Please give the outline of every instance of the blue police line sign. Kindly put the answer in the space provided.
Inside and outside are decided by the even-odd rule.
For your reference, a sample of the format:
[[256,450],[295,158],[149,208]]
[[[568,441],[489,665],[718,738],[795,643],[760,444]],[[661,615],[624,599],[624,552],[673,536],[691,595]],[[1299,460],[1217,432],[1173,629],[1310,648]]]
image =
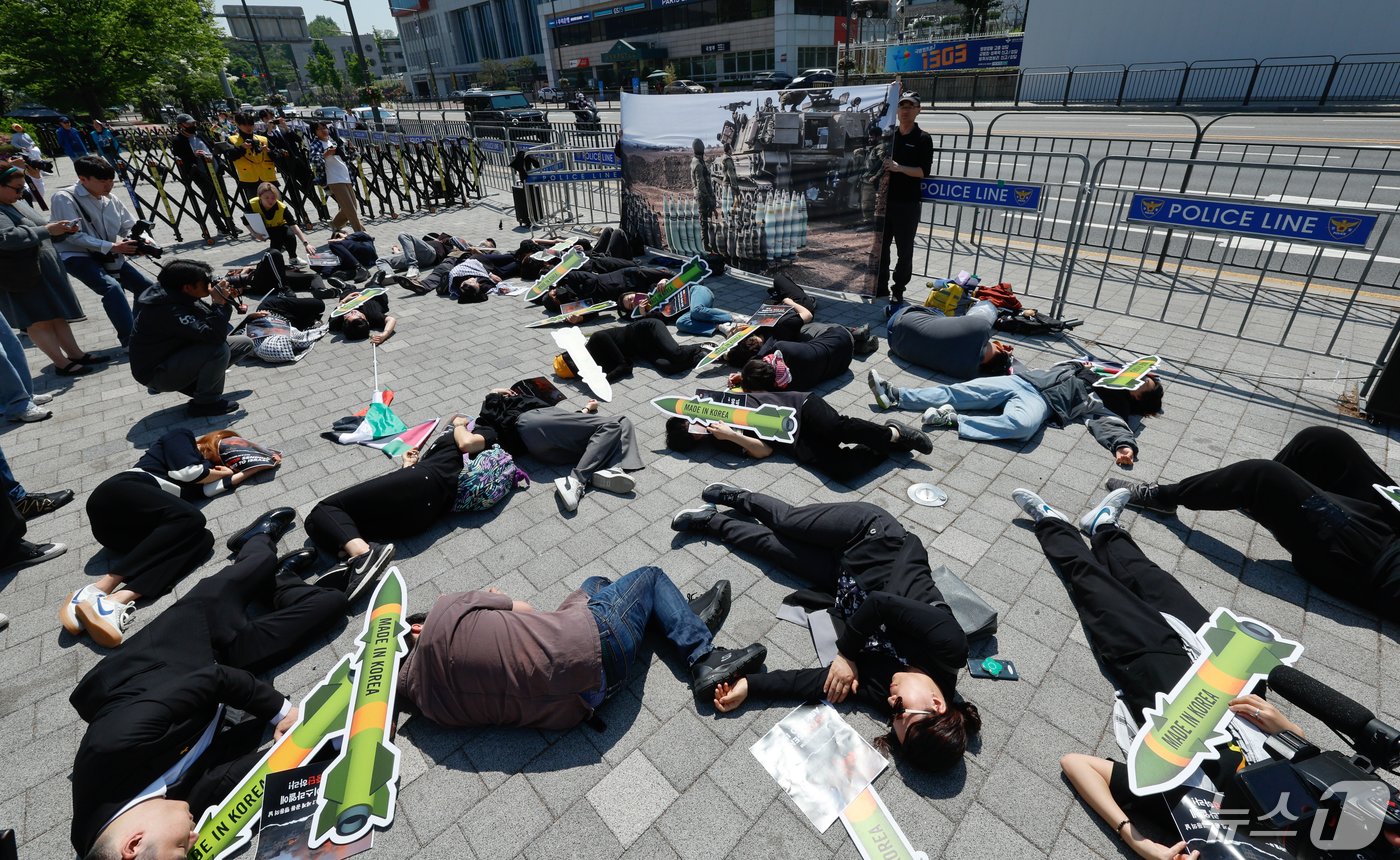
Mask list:
[[525,181],[530,184],[603,180],[619,180],[623,177],[620,169],[604,169],[602,170],[581,171],[537,172],[529,173]]
[[1332,210],[1163,194],[1133,193],[1126,221],[1198,229],[1210,232],[1220,232],[1359,248],[1365,248],[1379,215]]
[[477,148],[484,152],[491,152],[501,154],[505,153],[505,141],[486,139],[480,139],[476,141]]
[[921,181],[922,196],[924,200],[951,204],[1034,211],[1040,211],[1045,186],[1025,183],[1014,183],[997,180],[978,180],[953,177],[930,177]]

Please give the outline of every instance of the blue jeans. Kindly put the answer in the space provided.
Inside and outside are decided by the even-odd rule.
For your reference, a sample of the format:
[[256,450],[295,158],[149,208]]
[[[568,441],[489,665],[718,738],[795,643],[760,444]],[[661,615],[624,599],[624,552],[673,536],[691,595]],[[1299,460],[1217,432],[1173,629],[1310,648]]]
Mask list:
[[115,329],[120,343],[124,347],[128,345],[134,317],[130,305],[122,289],[129,290],[137,297],[154,283],[127,260],[123,260],[121,270],[108,273],[94,257],[87,255],[79,257],[68,257],[63,260],[68,273],[101,297],[104,310]]
[[605,697],[610,697],[625,684],[648,624],[653,624],[692,665],[713,649],[710,631],[691,609],[686,599],[660,568],[649,566],[636,569],[614,582],[596,576],[586,579],[581,588],[590,598],[588,604],[599,630],[604,675]]
[[[972,441],[1021,441],[1031,438],[1049,419],[1049,408],[1044,398],[1036,388],[1018,375],[982,378],[956,384],[919,389],[899,389],[899,408],[909,410],[924,410],[949,404],[959,413],[958,422],[959,437]],[[1000,415],[963,415],[964,410],[994,410],[1001,409]]]
[[690,284],[690,309],[679,317],[676,323],[677,330],[683,333],[702,336],[714,333],[716,324],[732,322],[732,315],[726,311],[718,310],[713,307],[714,296],[712,290],[701,284]]
[[23,348],[7,320],[0,314],[0,351],[3,351],[3,360],[0,360],[0,403],[4,408],[6,417],[13,418],[21,415],[32,406],[33,389],[26,356]]
[[11,501],[17,503],[27,496],[27,491],[14,477],[2,450],[0,450],[0,491],[8,495]]

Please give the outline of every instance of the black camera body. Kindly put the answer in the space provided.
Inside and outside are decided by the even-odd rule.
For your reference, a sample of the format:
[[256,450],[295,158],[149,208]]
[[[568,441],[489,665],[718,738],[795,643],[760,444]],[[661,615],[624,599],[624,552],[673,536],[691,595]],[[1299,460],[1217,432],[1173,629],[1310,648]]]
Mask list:
[[46,173],[53,173],[55,170],[55,165],[53,161],[41,158],[36,158],[32,156],[24,156],[24,161],[28,167],[37,169]]
[[153,222],[143,219],[135,222],[129,238],[137,243],[139,254],[159,259],[163,254],[163,248],[146,237],[154,228]]

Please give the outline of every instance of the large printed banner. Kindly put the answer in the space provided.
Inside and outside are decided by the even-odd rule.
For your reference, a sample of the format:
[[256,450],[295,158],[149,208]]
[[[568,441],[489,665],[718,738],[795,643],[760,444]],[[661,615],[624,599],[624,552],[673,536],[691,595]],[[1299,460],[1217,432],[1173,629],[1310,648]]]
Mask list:
[[889,73],[1008,67],[1019,67],[1023,36],[974,39],[891,46],[886,49],[885,71]]
[[716,252],[739,269],[769,275],[780,271],[807,286],[867,294],[874,292],[879,233],[874,229],[885,137],[871,138],[872,127],[883,135],[894,121],[894,86],[878,85],[813,90],[682,95],[622,95],[623,225],[630,234],[683,257]]

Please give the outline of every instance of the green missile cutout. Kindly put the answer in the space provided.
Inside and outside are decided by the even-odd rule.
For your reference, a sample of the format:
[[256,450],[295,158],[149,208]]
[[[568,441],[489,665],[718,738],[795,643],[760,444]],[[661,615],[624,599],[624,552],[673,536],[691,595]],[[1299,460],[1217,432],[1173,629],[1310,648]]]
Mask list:
[[263,797],[263,781],[267,774],[287,770],[305,763],[325,741],[343,731],[349,711],[351,697],[350,658],[346,657],[337,664],[322,682],[300,704],[298,721],[268,752],[226,797],[217,808],[211,807],[200,819],[197,839],[193,842],[187,855],[188,860],[216,860],[237,850],[251,838],[252,826],[259,820]]
[[739,430],[751,430],[762,440],[786,444],[794,441],[798,427],[795,408],[766,404],[757,409],[723,404],[701,399],[681,397],[665,397],[652,400],[652,404],[664,414],[678,416],[707,425],[715,423],[725,424]]
[[1123,368],[1114,375],[1095,381],[1093,387],[1114,390],[1132,391],[1142,386],[1146,380],[1147,374],[1156,368],[1161,362],[1160,357],[1154,355],[1139,358]]
[[710,351],[697,364],[695,369],[697,372],[703,370],[713,364],[737,344],[757,330],[756,326],[744,325]]
[[1372,484],[1373,487],[1384,499],[1398,510],[1400,510],[1400,487],[1394,486],[1385,486],[1378,484]]
[[553,268],[539,279],[524,295],[524,299],[527,303],[537,301],[566,274],[582,265],[587,259],[586,255],[574,246]]
[[525,328],[533,328],[566,322],[572,316],[585,316],[611,309],[617,306],[614,301],[605,301],[572,311],[552,316],[526,325]]
[[696,255],[686,261],[679,273],[667,282],[651,291],[646,298],[651,308],[658,308],[676,293],[686,285],[699,282],[711,274],[711,269],[701,256]]
[[378,287],[372,287],[356,293],[336,307],[329,316],[336,318],[356,309],[368,301],[385,293],[386,289]]
[[1203,761],[1220,757],[1216,748],[1230,739],[1225,727],[1232,715],[1228,703],[1265,676],[1276,666],[1296,662],[1302,651],[1301,644],[1281,638],[1277,632],[1258,621],[1238,618],[1222,607],[1214,612],[1209,623],[1198,632],[1209,650],[1201,655],[1170,693],[1158,693],[1155,708],[1144,710],[1145,720],[1128,753],[1129,781],[1132,793],[1143,796],[1172,789],[1186,780]]
[[409,630],[402,620],[405,586],[397,568],[390,568],[376,590],[354,660],[356,664],[355,688],[346,740],[340,754],[324,774],[309,845],[314,849],[328,840],[344,845],[360,838],[375,824],[387,826],[393,822],[399,766],[399,751],[389,740],[400,657],[408,651],[402,636]]

